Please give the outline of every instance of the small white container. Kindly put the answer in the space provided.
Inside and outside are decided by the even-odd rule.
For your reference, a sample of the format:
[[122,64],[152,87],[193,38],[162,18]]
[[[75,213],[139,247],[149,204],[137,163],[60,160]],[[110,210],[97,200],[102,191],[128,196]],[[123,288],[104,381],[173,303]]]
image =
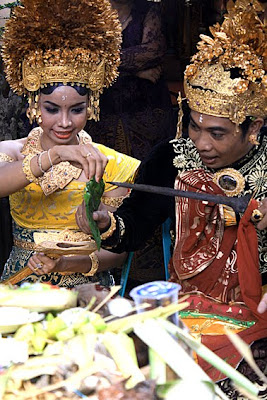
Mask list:
[[[156,308],[160,306],[164,307],[169,305],[169,304],[178,302],[178,295],[181,288],[179,284],[171,282],[165,281],[153,281],[136,287],[130,291],[130,295],[133,299],[137,308],[137,312],[141,312]],[[178,313],[174,313],[170,318],[171,321],[177,325],[178,323]],[[145,303],[150,304],[150,307],[145,309],[141,308],[138,311],[138,306]]]

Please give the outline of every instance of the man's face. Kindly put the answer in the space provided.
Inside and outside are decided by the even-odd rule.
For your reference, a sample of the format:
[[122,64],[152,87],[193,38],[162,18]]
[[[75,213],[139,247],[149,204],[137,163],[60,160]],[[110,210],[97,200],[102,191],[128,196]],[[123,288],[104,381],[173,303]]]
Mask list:
[[189,136],[194,143],[204,164],[208,167],[213,169],[217,169],[229,166],[243,157],[252,147],[248,139],[249,133],[243,138],[241,129],[236,130],[236,125],[226,118],[216,117],[200,113],[195,111],[191,111],[189,127]]

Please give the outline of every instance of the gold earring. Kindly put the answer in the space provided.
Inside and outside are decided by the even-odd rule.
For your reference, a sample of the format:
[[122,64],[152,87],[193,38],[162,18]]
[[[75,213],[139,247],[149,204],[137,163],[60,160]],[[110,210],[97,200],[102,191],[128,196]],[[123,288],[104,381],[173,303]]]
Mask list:
[[41,124],[42,123],[41,112],[39,104],[39,95],[30,93],[28,96],[28,102],[29,106],[28,106],[26,114],[31,124],[35,121],[39,124]]
[[260,144],[257,139],[257,134],[250,134],[249,137],[249,142],[253,145],[258,145]]
[[182,100],[181,91],[180,93],[179,91],[177,100],[179,109],[178,114],[177,128],[176,135],[176,139],[180,138],[182,135],[182,129],[183,115]]
[[93,107],[89,106],[87,108],[87,118],[88,120],[93,119],[93,113],[92,108]]

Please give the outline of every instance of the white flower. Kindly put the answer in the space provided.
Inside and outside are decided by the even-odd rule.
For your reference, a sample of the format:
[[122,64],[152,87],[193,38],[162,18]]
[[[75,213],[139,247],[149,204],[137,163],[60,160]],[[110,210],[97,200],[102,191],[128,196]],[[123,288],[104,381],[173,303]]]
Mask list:
[[184,168],[186,165],[187,164],[185,159],[184,155],[177,155],[173,160],[173,165],[178,168]]
[[264,170],[260,170],[260,169],[250,173],[247,178],[249,184],[252,189],[259,189],[262,191],[263,191],[265,187],[267,190],[267,184],[266,173]]

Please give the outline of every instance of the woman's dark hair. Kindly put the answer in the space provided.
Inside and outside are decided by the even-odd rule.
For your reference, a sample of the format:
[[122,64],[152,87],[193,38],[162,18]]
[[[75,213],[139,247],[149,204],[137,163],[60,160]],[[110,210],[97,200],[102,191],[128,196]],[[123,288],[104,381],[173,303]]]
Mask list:
[[49,85],[45,87],[40,89],[40,92],[46,95],[52,94],[55,89],[60,86],[70,86],[74,88],[77,92],[79,95],[83,96],[89,93],[89,89],[85,87],[80,86],[67,83],[67,85],[64,85],[61,81],[60,83],[56,83],[53,85]]

